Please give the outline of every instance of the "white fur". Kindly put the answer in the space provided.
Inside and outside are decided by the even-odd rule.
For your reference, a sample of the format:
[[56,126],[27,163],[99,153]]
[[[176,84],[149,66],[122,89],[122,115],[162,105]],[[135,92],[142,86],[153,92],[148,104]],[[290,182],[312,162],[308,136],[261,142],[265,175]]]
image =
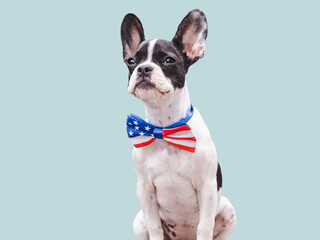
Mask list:
[[158,39],[154,39],[150,41],[148,47],[148,56],[146,62],[151,62],[152,58],[153,52],[154,47],[157,40]]
[[[197,139],[197,145],[195,153],[188,152],[175,147],[162,140],[158,139],[148,146],[143,148],[135,148],[133,152],[133,158],[138,180],[137,187],[137,194],[142,210],[136,217],[134,225],[134,230],[139,240],[163,240],[164,235],[160,219],[164,219],[169,224],[177,226],[173,229],[176,236],[171,238],[177,240],[213,240],[215,219],[218,214],[222,212],[219,204],[221,195],[221,191],[217,192],[216,171],[217,173],[217,157],[216,150],[207,127],[202,118],[198,110],[194,107],[194,115],[188,123]],[[186,111],[190,105],[189,93],[186,84],[184,88],[172,92],[171,97],[163,99],[157,103],[145,101],[146,115],[149,122],[158,126],[166,126],[172,124],[185,116]],[[229,218],[233,225],[227,225],[233,227],[223,227],[215,231],[215,235],[221,237],[218,239],[224,239],[233,229],[235,225],[235,217],[234,213],[233,219]],[[224,200],[223,203],[223,209],[227,209],[226,213],[234,212],[233,207]]]

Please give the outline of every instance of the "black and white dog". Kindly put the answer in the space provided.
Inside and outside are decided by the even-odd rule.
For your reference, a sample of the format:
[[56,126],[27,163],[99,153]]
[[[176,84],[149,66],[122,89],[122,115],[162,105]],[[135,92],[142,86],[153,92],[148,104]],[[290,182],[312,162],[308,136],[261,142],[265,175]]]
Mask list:
[[[128,14],[124,17],[121,27],[121,37],[123,48],[123,58],[129,70],[129,76],[128,89],[129,93],[142,100],[145,104],[147,121],[142,124],[146,133],[140,132],[141,137],[146,141],[136,140],[133,155],[134,164],[137,175],[137,195],[142,209],[137,215],[134,221],[134,233],[139,240],[223,240],[236,228],[236,219],[235,210],[227,198],[221,196],[222,179],[220,167],[217,161],[216,150],[208,129],[198,110],[191,105],[187,86],[185,80],[185,76],[190,66],[204,56],[205,42],[207,35],[207,21],[203,12],[197,9],[191,11],[181,22],[172,41],[156,39],[152,40],[145,40],[144,31],[140,20],[133,14]],[[167,137],[162,136],[168,125],[174,128],[184,123],[189,133],[183,127],[182,132],[174,133],[170,130]],[[134,127],[133,131],[128,131],[129,137],[142,128],[134,118],[127,122],[129,128]],[[145,134],[153,129],[151,134]]]

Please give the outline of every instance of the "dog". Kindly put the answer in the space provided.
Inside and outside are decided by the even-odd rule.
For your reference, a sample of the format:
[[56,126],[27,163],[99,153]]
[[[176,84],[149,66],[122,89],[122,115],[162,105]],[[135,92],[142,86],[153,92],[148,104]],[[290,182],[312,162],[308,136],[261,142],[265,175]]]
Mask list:
[[184,17],[171,41],[159,39],[145,40],[143,27],[138,17],[131,13],[127,14],[124,18],[121,25],[121,38],[123,50],[123,59],[129,70],[128,92],[144,102],[147,120],[145,121],[132,114],[128,116],[127,125],[128,134],[135,146],[132,156],[137,176],[137,195],[141,208],[133,223],[134,232],[138,240],[223,240],[232,233],[236,226],[236,216],[234,208],[228,199],[221,196],[222,182],[221,168],[217,160],[216,150],[208,129],[198,110],[191,104],[185,77],[190,66],[204,56],[205,44],[208,28],[205,14],[199,8],[191,11]]

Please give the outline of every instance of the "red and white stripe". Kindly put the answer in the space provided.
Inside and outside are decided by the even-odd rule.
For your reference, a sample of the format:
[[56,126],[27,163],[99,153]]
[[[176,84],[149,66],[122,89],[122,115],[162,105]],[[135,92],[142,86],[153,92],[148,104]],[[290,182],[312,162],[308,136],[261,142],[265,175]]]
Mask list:
[[155,139],[154,137],[150,136],[146,136],[142,135],[144,136],[139,136],[131,138],[130,138],[134,146],[137,148],[143,147],[148,145],[152,143]]
[[[193,134],[191,130],[188,125],[184,125],[182,126],[181,126],[169,129],[164,129],[162,133],[163,137],[163,139],[167,141],[169,143],[181,149],[192,152],[195,152],[196,144],[196,139]],[[144,136],[139,136],[131,138],[133,145],[137,148],[143,147],[148,145],[152,143],[155,139],[154,137],[150,136],[146,136],[142,135]]]
[[167,141],[169,143],[179,148],[192,152],[194,152],[196,147],[196,139],[193,134],[191,130],[188,125],[184,125],[182,126],[170,129],[164,129],[163,132],[163,139]]

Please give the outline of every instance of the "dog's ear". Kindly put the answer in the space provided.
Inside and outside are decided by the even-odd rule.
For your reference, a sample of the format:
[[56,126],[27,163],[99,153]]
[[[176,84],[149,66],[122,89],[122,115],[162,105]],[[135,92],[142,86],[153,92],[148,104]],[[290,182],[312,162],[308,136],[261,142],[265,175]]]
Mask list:
[[200,58],[204,57],[205,45],[205,41],[207,37],[208,27],[206,17],[204,13],[200,9],[196,9],[189,12],[182,21],[178,27],[177,31],[172,41],[174,45],[182,51],[185,55],[187,59],[189,66],[194,63]]
[[144,31],[141,23],[139,19],[135,14],[129,13],[124,18],[121,25],[121,39],[123,47],[123,58],[126,59],[133,55],[135,53],[139,46],[141,42],[145,40]]

